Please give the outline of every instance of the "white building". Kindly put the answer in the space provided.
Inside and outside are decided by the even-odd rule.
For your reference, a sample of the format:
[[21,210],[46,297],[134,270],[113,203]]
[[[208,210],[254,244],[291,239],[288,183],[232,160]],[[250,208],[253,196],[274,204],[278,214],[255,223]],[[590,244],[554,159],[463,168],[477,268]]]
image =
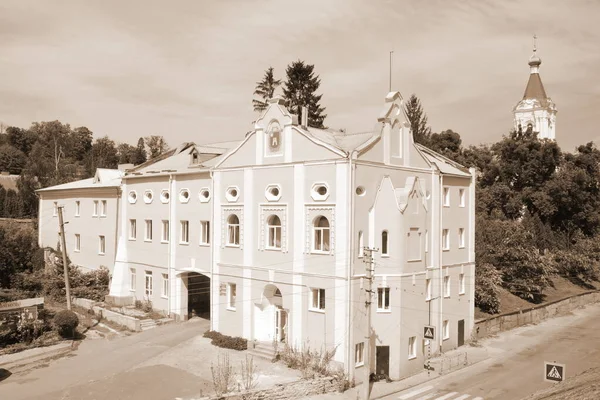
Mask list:
[[547,95],[541,80],[539,72],[539,68],[541,64],[541,60],[536,53],[536,47],[534,43],[533,55],[530,58],[529,62],[530,70],[530,75],[523,98],[513,109],[515,129],[524,131],[531,129],[538,134],[538,139],[545,139],[556,140],[555,132],[556,126],[556,117],[557,109],[553,101]]

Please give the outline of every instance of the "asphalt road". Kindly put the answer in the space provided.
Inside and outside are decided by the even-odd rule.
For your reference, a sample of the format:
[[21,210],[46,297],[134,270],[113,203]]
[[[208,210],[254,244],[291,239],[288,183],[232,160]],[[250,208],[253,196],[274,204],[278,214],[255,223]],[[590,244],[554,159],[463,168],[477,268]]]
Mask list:
[[489,348],[492,357],[488,360],[402,392],[385,397],[383,399],[414,400],[518,400],[553,384],[544,381],[544,361],[555,361],[566,365],[566,379],[592,367],[600,366],[600,305],[596,304],[576,311],[571,315],[546,321],[536,326],[523,327],[501,335],[486,342],[485,346]]
[[133,335],[112,340],[93,340],[83,341],[77,350],[69,356],[43,365],[23,373],[17,373],[0,382],[0,399],[19,400],[23,399],[66,400],[84,400],[173,399],[177,397],[193,397],[198,396],[202,387],[211,383],[183,370],[166,365],[152,365],[139,368],[135,367],[154,357],[166,352],[178,344],[202,334],[208,327],[208,320],[194,319],[184,323],[173,323]]

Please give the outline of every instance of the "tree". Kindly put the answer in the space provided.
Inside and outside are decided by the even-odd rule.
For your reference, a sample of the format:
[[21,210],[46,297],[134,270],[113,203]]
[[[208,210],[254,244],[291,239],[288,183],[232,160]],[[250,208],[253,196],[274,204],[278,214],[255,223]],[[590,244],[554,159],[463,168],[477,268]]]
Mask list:
[[305,64],[304,61],[299,60],[287,66],[286,73],[287,79],[283,87],[284,97],[288,102],[288,105],[292,112],[296,112],[300,121],[302,120],[302,106],[308,107],[308,125],[317,128],[324,128],[324,121],[327,115],[322,113],[326,110],[319,103],[323,95],[317,95],[316,93],[320,85],[320,81],[319,76],[315,76],[314,71],[314,65]]
[[24,153],[11,145],[7,144],[0,146],[0,171],[7,171],[13,174],[20,174],[26,162],[26,157]]
[[108,138],[108,136],[104,136],[104,137],[96,139],[92,147],[91,154],[91,158],[89,166],[90,170],[89,170],[92,175],[97,168],[103,168],[116,169],[118,165],[118,158],[117,149],[114,141]]
[[92,148],[93,137],[93,133],[89,129],[85,127],[79,127],[72,131],[70,135],[70,152],[69,156],[73,158],[78,161],[83,161],[91,150]]
[[10,126],[6,129],[7,139],[9,144],[20,150],[25,154],[28,155],[38,138],[37,134],[28,130],[16,127]]
[[30,131],[35,133],[39,139],[36,144],[41,142],[42,146],[41,155],[52,160],[54,170],[54,174],[57,178],[61,176],[61,168],[66,162],[65,158],[70,149],[70,136],[71,130],[69,125],[56,121],[33,123]]
[[268,105],[267,101],[273,97],[275,91],[281,84],[281,80],[275,80],[273,72],[273,67],[269,67],[265,72],[263,79],[259,82],[257,82],[255,90],[253,95],[259,96],[260,100],[252,99],[254,111],[262,112],[266,109]]
[[156,135],[152,135],[145,138],[145,144],[147,145],[150,152],[150,159],[155,158],[169,150],[169,146],[163,136]]
[[436,133],[430,134],[427,138],[427,146],[431,149],[456,162],[462,162],[462,146],[461,148],[462,141],[460,135],[450,129],[442,131],[441,133]]
[[124,164],[133,163],[132,159],[134,158],[136,149],[135,147],[126,143],[120,143],[117,147],[118,159],[118,163],[120,164]]
[[131,161],[134,165],[138,165],[143,163],[147,161],[147,154],[145,149],[145,145],[144,138],[140,137],[138,140],[137,145],[133,154]]
[[414,141],[425,146],[428,146],[431,130],[427,123],[429,122],[426,114],[423,110],[420,100],[415,94],[412,94],[405,106],[405,110],[412,130]]

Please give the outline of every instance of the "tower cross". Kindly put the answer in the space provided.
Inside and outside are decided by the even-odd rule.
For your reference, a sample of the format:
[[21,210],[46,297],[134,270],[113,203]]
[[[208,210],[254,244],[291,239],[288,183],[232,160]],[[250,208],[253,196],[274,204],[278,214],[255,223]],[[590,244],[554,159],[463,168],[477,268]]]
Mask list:
[[536,52],[537,46],[537,36],[535,33],[533,36],[533,51]]

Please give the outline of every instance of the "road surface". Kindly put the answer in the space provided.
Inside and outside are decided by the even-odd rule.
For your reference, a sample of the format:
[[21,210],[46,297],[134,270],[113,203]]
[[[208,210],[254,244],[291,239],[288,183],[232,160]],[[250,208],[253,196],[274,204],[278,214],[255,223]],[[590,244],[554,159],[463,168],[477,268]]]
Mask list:
[[600,366],[600,303],[575,311],[570,315],[545,321],[539,325],[524,327],[500,334],[497,338],[487,340],[484,345],[489,348],[491,358],[483,362],[407,390],[382,398],[389,400],[518,400],[553,384],[543,381],[545,361],[566,364],[566,379],[592,367]]

